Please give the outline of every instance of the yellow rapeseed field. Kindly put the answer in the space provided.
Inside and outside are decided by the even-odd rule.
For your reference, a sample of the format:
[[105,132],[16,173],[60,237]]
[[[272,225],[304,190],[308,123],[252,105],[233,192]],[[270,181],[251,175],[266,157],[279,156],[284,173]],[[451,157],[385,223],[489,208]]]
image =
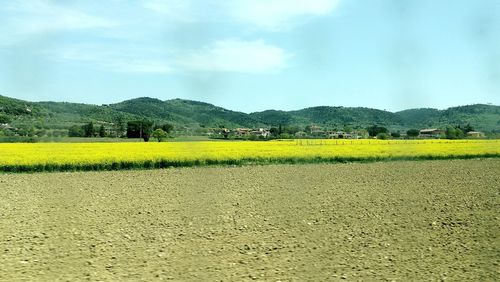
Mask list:
[[356,160],[412,158],[437,158],[477,156],[500,156],[500,140],[388,140],[306,140],[277,140],[265,142],[237,141],[172,142],[126,143],[70,143],[0,144],[0,170],[9,171],[17,167],[23,167],[26,171],[30,167],[38,166],[38,170],[44,170],[51,167],[57,168],[63,166],[67,169],[89,166],[120,168],[117,164],[128,164],[128,166],[146,167],[163,162],[160,166],[227,163],[258,162],[272,162],[330,160]]

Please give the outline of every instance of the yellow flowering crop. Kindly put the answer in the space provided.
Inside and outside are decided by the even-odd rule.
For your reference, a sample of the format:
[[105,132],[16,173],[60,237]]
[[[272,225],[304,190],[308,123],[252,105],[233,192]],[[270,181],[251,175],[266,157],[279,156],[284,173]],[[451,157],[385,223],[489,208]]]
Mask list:
[[302,161],[327,160],[353,160],[421,158],[447,158],[475,156],[500,156],[500,140],[388,140],[304,140],[277,140],[265,142],[237,141],[170,142],[128,143],[37,143],[33,144],[9,143],[0,144],[0,170],[9,171],[16,171],[15,167],[22,167],[24,171],[32,167],[38,166],[38,170],[44,170],[48,167],[68,169],[95,165],[97,169],[101,168],[120,168],[119,164],[141,167],[146,163],[150,166],[163,162],[160,166],[203,164],[257,162],[284,162],[296,160]]

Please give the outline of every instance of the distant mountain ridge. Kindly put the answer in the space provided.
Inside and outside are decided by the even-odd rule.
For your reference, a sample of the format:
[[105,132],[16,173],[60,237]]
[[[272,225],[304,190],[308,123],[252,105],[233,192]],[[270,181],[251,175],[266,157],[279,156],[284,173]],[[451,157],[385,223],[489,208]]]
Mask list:
[[337,107],[325,106],[313,107],[292,111],[268,110],[249,114],[230,110],[203,102],[179,99],[175,99],[163,101],[155,98],[143,97],[107,105],[93,105],[76,103],[56,102],[29,102],[0,95],[0,114],[9,118],[13,124],[40,123],[42,127],[63,129],[75,124],[80,124],[91,121],[103,124],[112,124],[118,119],[126,120],[149,119],[160,123],[168,122],[174,124],[178,128],[249,127],[291,126],[304,127],[312,124],[331,129],[347,126],[354,128],[363,128],[375,124],[387,127],[392,130],[405,130],[411,128],[424,128],[433,127],[440,128],[450,125],[461,125],[470,124],[477,130],[500,133],[500,106],[480,104],[454,107],[443,110],[424,108],[392,112],[362,107]]

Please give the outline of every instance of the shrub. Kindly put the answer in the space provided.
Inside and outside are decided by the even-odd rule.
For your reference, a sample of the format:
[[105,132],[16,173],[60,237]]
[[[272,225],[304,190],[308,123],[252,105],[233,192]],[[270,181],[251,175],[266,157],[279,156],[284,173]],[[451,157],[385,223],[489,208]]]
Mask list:
[[377,139],[384,140],[385,140],[389,139],[389,135],[386,133],[378,133],[377,135]]
[[167,134],[163,129],[159,128],[154,131],[152,136],[158,140],[158,142],[164,141],[162,140],[167,137]]

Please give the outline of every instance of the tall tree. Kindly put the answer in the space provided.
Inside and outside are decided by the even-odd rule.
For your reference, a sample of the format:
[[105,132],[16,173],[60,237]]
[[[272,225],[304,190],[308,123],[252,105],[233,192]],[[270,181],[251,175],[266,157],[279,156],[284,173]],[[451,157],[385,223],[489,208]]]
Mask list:
[[446,138],[449,139],[459,139],[464,137],[464,133],[463,132],[459,127],[447,126],[445,133]]
[[115,137],[117,137],[118,138],[123,136],[127,128],[126,127],[126,123],[123,118],[122,116],[117,116],[115,120],[114,121],[114,129]]
[[68,136],[71,137],[80,137],[84,136],[83,128],[82,127],[77,125],[72,125],[68,130]]
[[106,137],[106,133],[104,125],[101,124],[100,128],[99,129],[99,137]]
[[173,125],[169,123],[164,123],[166,124],[155,125],[154,129],[156,130],[157,129],[162,129],[165,133],[169,134],[167,133],[173,132],[171,131],[175,128],[174,127]]
[[127,137],[130,138],[140,138],[144,139],[145,142],[148,142],[152,132],[153,127],[153,123],[152,121],[144,120],[140,120],[136,121],[129,121],[127,124]]
[[384,127],[375,125],[368,127],[367,130],[369,134],[369,135],[373,137],[378,135],[380,133],[388,133],[388,129]]
[[89,122],[89,123],[84,125],[83,128],[84,137],[93,137],[95,132],[94,125],[93,127],[93,122]]
[[418,137],[420,133],[421,132],[417,129],[411,129],[407,131],[407,136],[410,137]]

